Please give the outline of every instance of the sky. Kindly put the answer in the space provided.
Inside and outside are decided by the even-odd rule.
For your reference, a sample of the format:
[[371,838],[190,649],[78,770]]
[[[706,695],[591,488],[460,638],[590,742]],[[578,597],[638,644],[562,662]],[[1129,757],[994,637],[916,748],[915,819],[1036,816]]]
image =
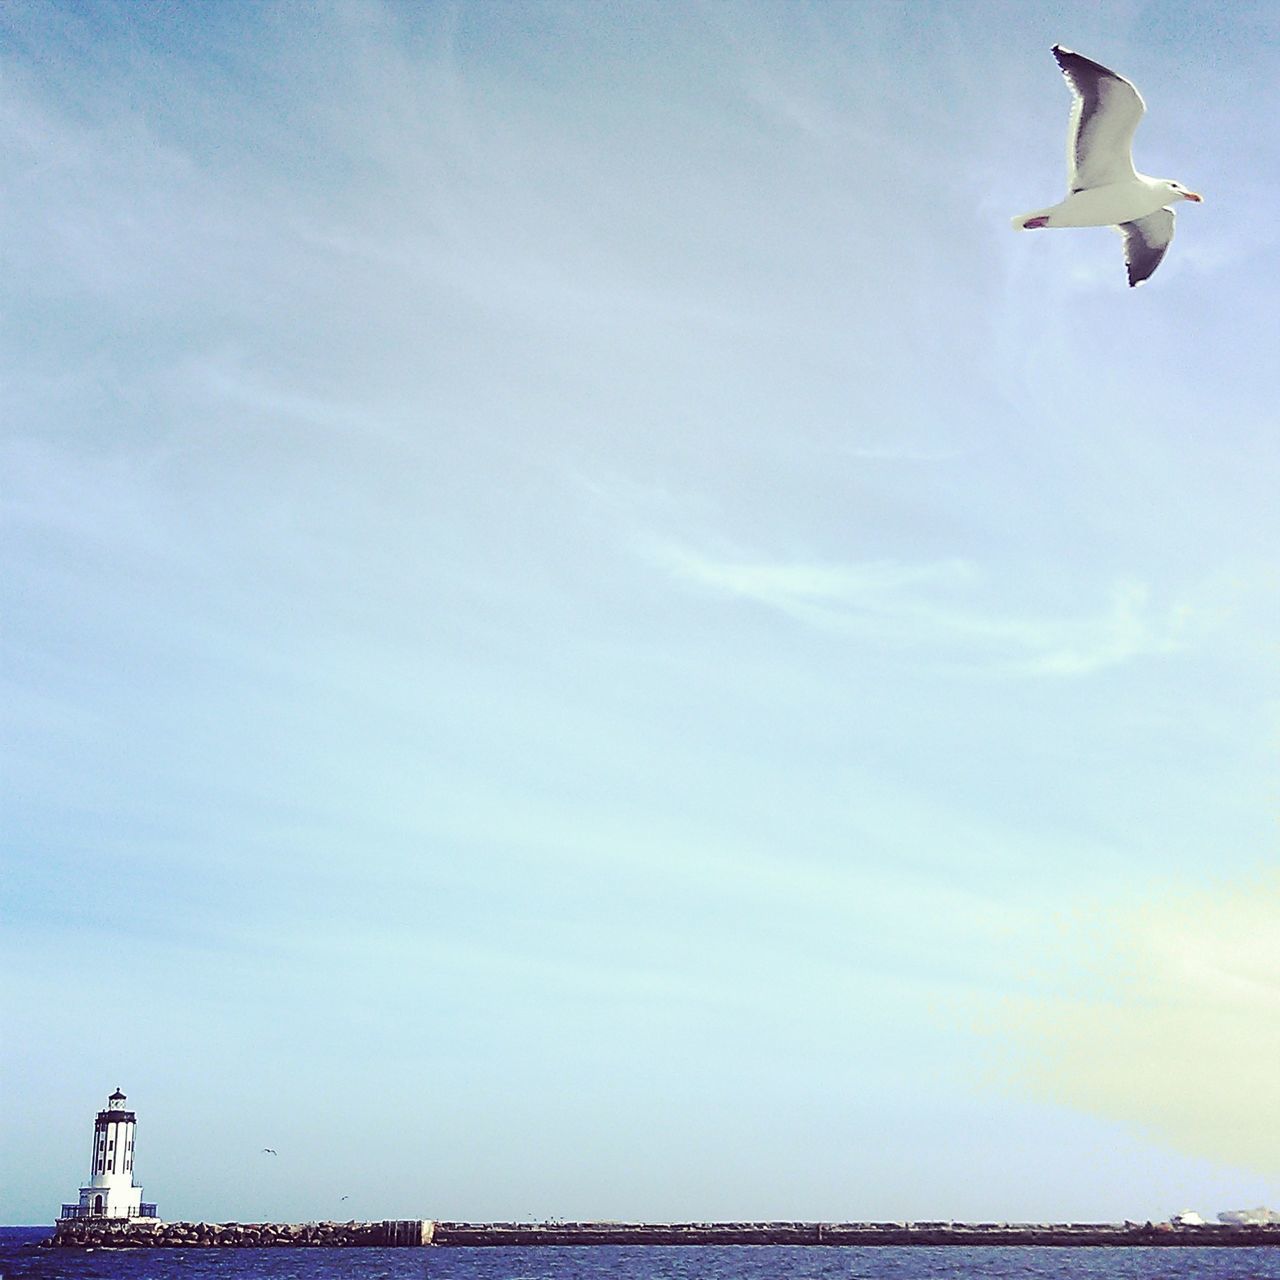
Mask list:
[[[1280,1031],[1280,537],[1275,312],[1280,13],[1269,3],[572,3],[62,4],[15,0],[1,7],[0,443],[0,1082],[8,1099],[0,1221],[47,1223],[87,1175],[93,1115],[118,1085],[138,1113],[136,1177],[169,1219],[439,1218],[1138,1220],[1280,1202],[1280,1109],[1270,1075]],[[1015,235],[1009,219],[1061,198],[1068,96],[1049,49],[1057,41],[1118,69],[1145,94],[1137,167],[1202,192],[1152,281],[1127,289],[1119,239],[1105,228]]]

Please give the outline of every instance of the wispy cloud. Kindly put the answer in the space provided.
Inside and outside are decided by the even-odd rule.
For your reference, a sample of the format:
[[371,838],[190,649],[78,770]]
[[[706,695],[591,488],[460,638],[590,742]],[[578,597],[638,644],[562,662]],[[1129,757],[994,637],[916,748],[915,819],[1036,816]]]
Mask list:
[[1081,676],[1136,659],[1174,654],[1186,647],[1186,607],[1159,608],[1143,584],[1124,580],[1111,585],[1108,604],[1091,615],[1072,618],[1029,617],[984,610],[977,598],[988,585],[978,567],[960,557],[919,564],[885,560],[850,565],[715,558],[670,544],[659,544],[650,549],[650,557],[678,581],[717,596],[750,601],[816,629],[875,642],[911,645],[934,650],[950,658],[1026,675]]

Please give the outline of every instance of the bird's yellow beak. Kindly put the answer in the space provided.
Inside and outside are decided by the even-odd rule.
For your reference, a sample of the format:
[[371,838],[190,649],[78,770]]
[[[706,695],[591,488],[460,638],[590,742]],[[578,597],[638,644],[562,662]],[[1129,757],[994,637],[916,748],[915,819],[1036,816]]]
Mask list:
[[1191,191],[1185,191],[1183,194],[1185,199],[1191,201],[1198,203],[1203,202],[1203,198],[1201,195]]

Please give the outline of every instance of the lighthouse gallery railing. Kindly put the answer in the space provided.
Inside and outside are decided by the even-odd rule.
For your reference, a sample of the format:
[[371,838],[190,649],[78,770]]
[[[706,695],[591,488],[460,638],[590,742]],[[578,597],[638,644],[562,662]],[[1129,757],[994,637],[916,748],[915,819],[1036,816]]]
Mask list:
[[113,1217],[114,1218],[131,1218],[136,1217],[157,1218],[155,1203],[141,1203],[136,1209],[131,1207],[124,1213],[116,1212],[109,1215],[101,1211],[95,1212],[92,1206],[84,1206],[78,1204],[62,1204],[60,1218],[64,1219]]

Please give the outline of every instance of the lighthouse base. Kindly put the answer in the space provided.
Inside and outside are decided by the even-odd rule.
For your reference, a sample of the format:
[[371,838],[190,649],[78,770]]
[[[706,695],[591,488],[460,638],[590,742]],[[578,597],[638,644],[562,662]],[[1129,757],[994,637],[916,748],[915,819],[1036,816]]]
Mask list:
[[101,1219],[122,1220],[158,1220],[156,1204],[140,1202],[132,1205],[122,1205],[109,1206],[104,1203],[101,1208],[96,1208],[92,1198],[86,1203],[83,1198],[79,1204],[62,1204],[58,1221],[69,1220]]

